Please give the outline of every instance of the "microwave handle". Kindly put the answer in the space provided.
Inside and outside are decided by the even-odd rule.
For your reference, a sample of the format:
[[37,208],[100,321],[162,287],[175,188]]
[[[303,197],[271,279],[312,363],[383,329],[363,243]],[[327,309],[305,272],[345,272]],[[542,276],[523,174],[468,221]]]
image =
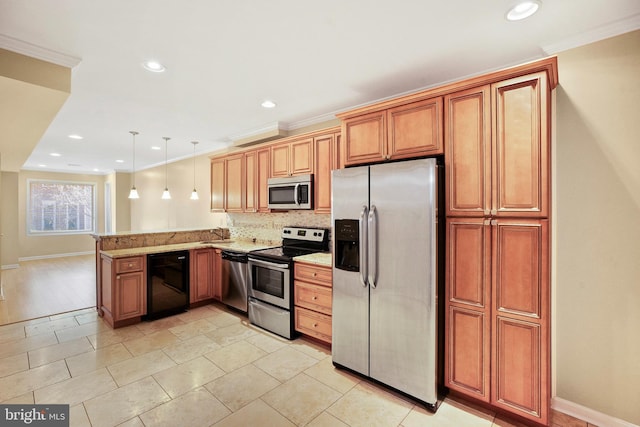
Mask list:
[[301,205],[300,204],[299,199],[299,190],[300,184],[298,183],[296,183],[294,189],[294,201],[297,206]]

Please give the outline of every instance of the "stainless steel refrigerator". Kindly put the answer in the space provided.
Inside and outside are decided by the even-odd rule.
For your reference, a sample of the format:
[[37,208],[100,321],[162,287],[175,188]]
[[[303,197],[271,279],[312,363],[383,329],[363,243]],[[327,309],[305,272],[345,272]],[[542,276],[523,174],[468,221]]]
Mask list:
[[437,299],[438,279],[437,256],[438,249],[437,234],[437,168],[435,158],[408,161],[336,170],[332,172],[332,223],[334,227],[334,247],[332,329],[332,357],[334,365],[348,368],[394,388],[424,402],[434,410],[437,406],[437,358],[438,348]]

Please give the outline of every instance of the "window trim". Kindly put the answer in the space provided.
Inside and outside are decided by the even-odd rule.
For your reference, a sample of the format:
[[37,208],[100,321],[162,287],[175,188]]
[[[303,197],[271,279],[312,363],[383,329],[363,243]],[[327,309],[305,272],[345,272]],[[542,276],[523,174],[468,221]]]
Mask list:
[[[60,180],[36,178],[27,179],[26,192],[26,217],[25,226],[27,236],[33,237],[38,236],[53,236],[76,235],[88,235],[95,234],[97,229],[97,183],[84,181]],[[32,183],[46,183],[60,185],[68,184],[69,185],[84,185],[92,187],[92,208],[91,230],[58,230],[36,231],[32,230],[31,193],[31,187]],[[54,203],[54,210],[56,208]]]

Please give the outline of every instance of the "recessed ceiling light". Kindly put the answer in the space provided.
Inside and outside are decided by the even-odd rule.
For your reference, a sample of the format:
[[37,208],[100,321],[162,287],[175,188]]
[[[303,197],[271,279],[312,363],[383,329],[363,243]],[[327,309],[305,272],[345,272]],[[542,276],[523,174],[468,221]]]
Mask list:
[[261,105],[262,107],[267,108],[272,108],[276,107],[276,105],[273,101],[269,100],[266,100],[261,103]]
[[151,149],[154,150],[161,150],[161,147],[157,146],[152,146]]
[[149,60],[144,62],[143,63],[143,67],[147,70],[153,72],[160,73],[165,71],[166,70],[165,66],[158,62],[153,60]]
[[37,166],[43,168],[48,166],[45,164],[37,164],[39,165]]
[[55,157],[59,157],[62,155],[59,153],[53,152],[49,154],[51,155],[49,156]]
[[531,16],[538,10],[541,5],[541,1],[537,0],[526,0],[518,3],[511,7],[506,14],[506,19],[510,21],[515,21],[522,20]]
[[94,173],[95,172],[98,172],[100,170],[97,168],[93,168]]
[[119,159],[114,162],[118,163],[124,163],[124,160]]
[[79,140],[83,139],[84,138],[80,135],[74,134],[69,135],[67,136],[72,139]]

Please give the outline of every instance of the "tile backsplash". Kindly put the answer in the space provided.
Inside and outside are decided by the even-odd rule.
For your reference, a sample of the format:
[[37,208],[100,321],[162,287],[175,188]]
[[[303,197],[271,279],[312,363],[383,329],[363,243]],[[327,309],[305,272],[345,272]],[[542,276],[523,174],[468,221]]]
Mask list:
[[292,211],[277,213],[227,213],[227,226],[232,240],[251,240],[255,238],[257,243],[274,244],[280,244],[281,240],[281,232],[284,226],[296,226],[326,228],[331,228],[331,214],[316,214],[311,211],[302,211]]

